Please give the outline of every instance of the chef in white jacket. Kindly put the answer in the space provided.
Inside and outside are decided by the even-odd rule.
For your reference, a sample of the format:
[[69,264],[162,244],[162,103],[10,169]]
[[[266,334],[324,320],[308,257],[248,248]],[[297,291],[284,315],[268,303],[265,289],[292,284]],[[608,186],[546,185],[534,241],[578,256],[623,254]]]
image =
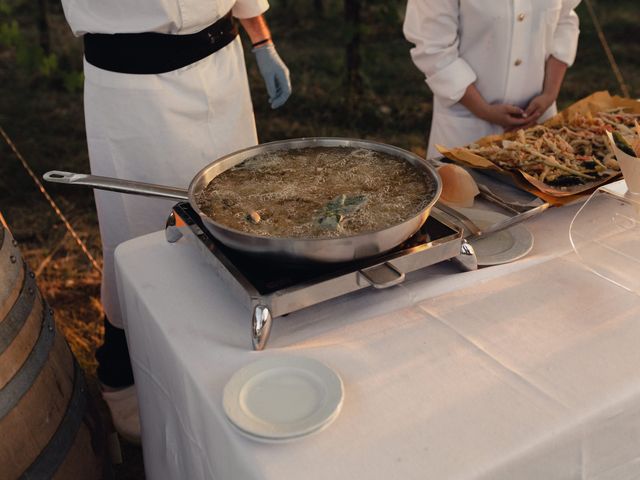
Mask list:
[[574,10],[581,0],[408,0],[404,26],[405,38],[416,46],[410,50],[413,61],[425,75],[427,84],[433,92],[433,114],[427,158],[438,156],[435,145],[454,147],[468,144],[484,136],[523,127],[543,121],[556,113],[556,100],[567,68],[575,59],[579,33],[579,20]]
[[[91,170],[94,174],[186,188],[197,172],[216,158],[258,143],[242,47],[234,17],[239,20],[251,40],[259,69],[264,78],[272,107],[277,108],[286,101],[291,91],[288,70],[276,52],[263,13],[269,7],[266,0],[62,0],[65,16],[75,35],[83,36],[85,49],[84,75],[85,79],[84,101],[86,129]],[[136,397],[123,327],[125,321],[122,317],[115,280],[113,254],[117,245],[134,237],[162,229],[174,201],[97,191],[95,196],[103,248],[103,276],[101,297],[106,317],[105,342],[97,353],[99,378],[117,430],[133,441],[139,437]]]

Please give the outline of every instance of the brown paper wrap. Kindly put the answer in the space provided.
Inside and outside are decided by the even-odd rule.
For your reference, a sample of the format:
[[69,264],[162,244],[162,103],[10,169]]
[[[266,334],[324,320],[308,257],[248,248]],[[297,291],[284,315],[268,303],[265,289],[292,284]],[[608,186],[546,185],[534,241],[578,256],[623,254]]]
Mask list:
[[[553,187],[542,182],[520,170],[512,171],[505,170],[483,157],[473,153],[466,147],[454,148],[450,149],[437,145],[437,148],[442,155],[467,167],[479,169],[489,169],[503,177],[507,182],[514,183],[517,187],[527,191],[539,197],[553,205],[564,205],[592,192],[600,186],[620,176],[620,172],[583,185],[567,187]],[[625,108],[627,112],[640,114],[640,102],[630,99],[611,95],[606,91],[599,91],[575,103],[545,122],[544,125],[553,126],[560,124],[572,118],[572,115],[592,113],[621,107]],[[515,137],[515,131],[502,135],[491,135],[483,138],[473,143],[484,146]]]

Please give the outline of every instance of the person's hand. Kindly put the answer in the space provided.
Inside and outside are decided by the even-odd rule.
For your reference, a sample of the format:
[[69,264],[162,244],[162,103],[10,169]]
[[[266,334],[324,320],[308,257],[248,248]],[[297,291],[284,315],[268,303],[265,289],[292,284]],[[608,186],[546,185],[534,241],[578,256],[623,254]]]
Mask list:
[[506,104],[487,104],[479,116],[483,119],[489,122],[500,126],[507,130],[517,129],[526,124],[530,121],[523,110],[521,108],[514,105]]
[[533,98],[525,110],[524,115],[529,120],[526,124],[519,126],[506,129],[508,131],[519,129],[527,129],[537,124],[538,120],[556,100],[555,96],[543,93]]
[[536,123],[539,118],[549,109],[556,99],[554,95],[547,93],[542,93],[531,100],[525,110],[525,114],[528,118],[529,122],[527,126],[531,126]]
[[271,108],[275,109],[283,105],[289,97],[292,91],[289,73],[289,70],[279,56],[273,44],[257,47],[252,50],[255,55],[259,70],[265,82],[269,97],[269,101]]

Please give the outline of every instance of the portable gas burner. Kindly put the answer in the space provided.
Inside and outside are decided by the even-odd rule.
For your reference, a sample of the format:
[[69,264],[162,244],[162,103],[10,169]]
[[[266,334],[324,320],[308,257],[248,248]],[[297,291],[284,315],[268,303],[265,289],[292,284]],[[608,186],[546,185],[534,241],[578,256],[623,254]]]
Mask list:
[[403,282],[407,273],[447,260],[453,260],[464,270],[476,270],[477,262],[473,249],[463,238],[462,228],[452,223],[434,209],[421,229],[404,243],[390,251],[372,258],[336,264],[293,264],[271,259],[266,259],[234,250],[220,243],[204,226],[200,218],[187,202],[175,204],[167,221],[165,232],[167,241],[173,243],[180,239],[184,234],[194,235],[207,260],[238,299],[252,311],[252,342],[254,350],[261,350],[265,347],[274,318],[370,286],[379,289],[387,288]]

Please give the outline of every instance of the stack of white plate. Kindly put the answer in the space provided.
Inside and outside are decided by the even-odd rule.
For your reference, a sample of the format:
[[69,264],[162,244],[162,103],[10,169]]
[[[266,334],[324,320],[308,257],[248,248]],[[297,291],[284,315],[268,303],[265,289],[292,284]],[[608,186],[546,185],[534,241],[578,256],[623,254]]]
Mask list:
[[324,364],[314,359],[294,356],[269,356],[247,365],[236,372],[225,386],[223,396],[223,407],[228,418],[242,433],[258,441],[273,442],[287,441],[305,436],[319,431],[329,425],[338,415],[342,406],[344,395],[343,383],[337,373]]

